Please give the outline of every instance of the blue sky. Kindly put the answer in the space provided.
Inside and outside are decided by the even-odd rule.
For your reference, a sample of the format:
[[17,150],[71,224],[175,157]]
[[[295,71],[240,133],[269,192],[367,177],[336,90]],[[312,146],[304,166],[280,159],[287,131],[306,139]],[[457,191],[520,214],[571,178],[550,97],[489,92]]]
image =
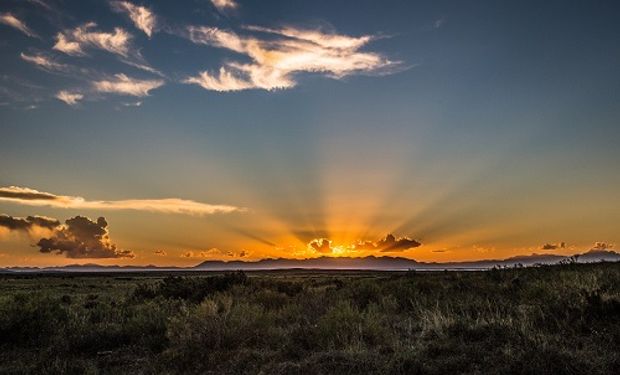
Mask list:
[[[225,205],[241,209],[231,212],[190,214],[104,207],[29,205],[16,200],[0,201],[0,212],[15,218],[43,214],[63,221],[75,215],[107,218],[113,243],[133,250],[137,257],[121,261],[174,263],[197,260],[182,256],[188,252],[218,257],[314,256],[306,243],[319,238],[330,239],[339,254],[357,241],[376,241],[388,233],[421,240],[422,246],[392,254],[422,259],[441,260],[499,257],[534,251],[547,242],[570,244],[566,251],[587,250],[592,243],[618,241],[617,221],[620,217],[619,148],[620,31],[617,2],[365,1],[236,1],[232,7],[218,7],[210,1],[128,3],[148,9],[156,21],[150,28],[133,20],[127,6],[104,1],[2,1],[0,31],[0,186],[15,186],[66,196],[109,201],[175,198],[207,205]],[[61,254],[40,254],[30,246],[38,239],[29,234],[6,235],[0,246],[9,264],[65,261]],[[127,42],[114,44],[107,38],[127,36]],[[59,43],[59,33],[79,51]],[[151,254],[163,248],[168,255],[160,259]]]

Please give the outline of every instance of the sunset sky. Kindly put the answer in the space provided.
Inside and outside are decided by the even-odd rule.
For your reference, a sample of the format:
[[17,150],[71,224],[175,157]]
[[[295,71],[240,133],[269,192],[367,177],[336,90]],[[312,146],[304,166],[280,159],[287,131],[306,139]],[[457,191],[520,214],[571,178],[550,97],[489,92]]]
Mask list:
[[204,0],[176,1],[4,0],[0,8],[0,266],[41,266],[77,263],[120,264],[192,265],[208,259],[302,258],[324,256],[401,256],[427,262],[500,258],[533,253],[573,254],[596,248],[613,248],[620,240],[620,9],[619,1],[297,1]]

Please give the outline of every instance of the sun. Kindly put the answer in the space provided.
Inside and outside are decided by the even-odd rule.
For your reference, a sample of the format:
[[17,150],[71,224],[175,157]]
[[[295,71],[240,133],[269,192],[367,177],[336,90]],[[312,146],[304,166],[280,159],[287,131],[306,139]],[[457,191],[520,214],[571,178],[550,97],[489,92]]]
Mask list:
[[349,253],[349,249],[344,246],[335,246],[333,247],[332,248],[332,256],[345,256]]

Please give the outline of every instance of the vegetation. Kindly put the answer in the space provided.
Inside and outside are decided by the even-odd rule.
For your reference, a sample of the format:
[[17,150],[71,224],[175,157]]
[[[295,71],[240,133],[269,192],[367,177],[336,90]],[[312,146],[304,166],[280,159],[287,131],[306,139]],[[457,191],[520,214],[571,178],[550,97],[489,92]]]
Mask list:
[[200,373],[329,374],[378,373],[403,374],[497,373],[535,374],[620,373],[620,263],[589,265],[567,264],[561,266],[494,270],[483,272],[409,272],[405,273],[292,271],[218,274],[194,273],[180,276],[158,274],[13,274],[0,276],[0,373]]

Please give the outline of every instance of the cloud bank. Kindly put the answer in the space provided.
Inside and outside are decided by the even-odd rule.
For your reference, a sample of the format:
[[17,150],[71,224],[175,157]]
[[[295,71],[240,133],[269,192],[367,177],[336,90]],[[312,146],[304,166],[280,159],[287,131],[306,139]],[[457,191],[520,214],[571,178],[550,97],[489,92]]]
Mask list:
[[279,29],[256,27],[246,27],[246,29],[264,34],[270,34],[276,38],[258,38],[251,36],[243,36],[231,31],[220,29],[216,27],[188,26],[187,31],[189,39],[194,43],[227,49],[247,56],[253,62],[247,63],[229,61],[215,73],[204,71],[195,76],[186,78],[183,82],[198,85],[208,90],[219,91],[236,91],[250,89],[259,89],[270,90],[291,88],[297,85],[296,73],[320,73],[335,79],[339,79],[357,73],[370,73],[389,70],[394,68],[400,63],[389,60],[378,53],[363,52],[359,49],[374,39],[372,36],[352,37],[344,35],[325,33],[319,30],[307,30],[290,27]]
[[57,195],[28,188],[12,186],[7,187],[0,187],[0,201],[33,206],[44,206],[61,208],[82,209],[113,210],[134,210],[165,213],[185,214],[202,216],[206,215],[222,213],[242,212],[246,210],[240,207],[225,205],[214,205],[176,198],[160,199],[139,199],[104,201],[91,201],[81,197]]

